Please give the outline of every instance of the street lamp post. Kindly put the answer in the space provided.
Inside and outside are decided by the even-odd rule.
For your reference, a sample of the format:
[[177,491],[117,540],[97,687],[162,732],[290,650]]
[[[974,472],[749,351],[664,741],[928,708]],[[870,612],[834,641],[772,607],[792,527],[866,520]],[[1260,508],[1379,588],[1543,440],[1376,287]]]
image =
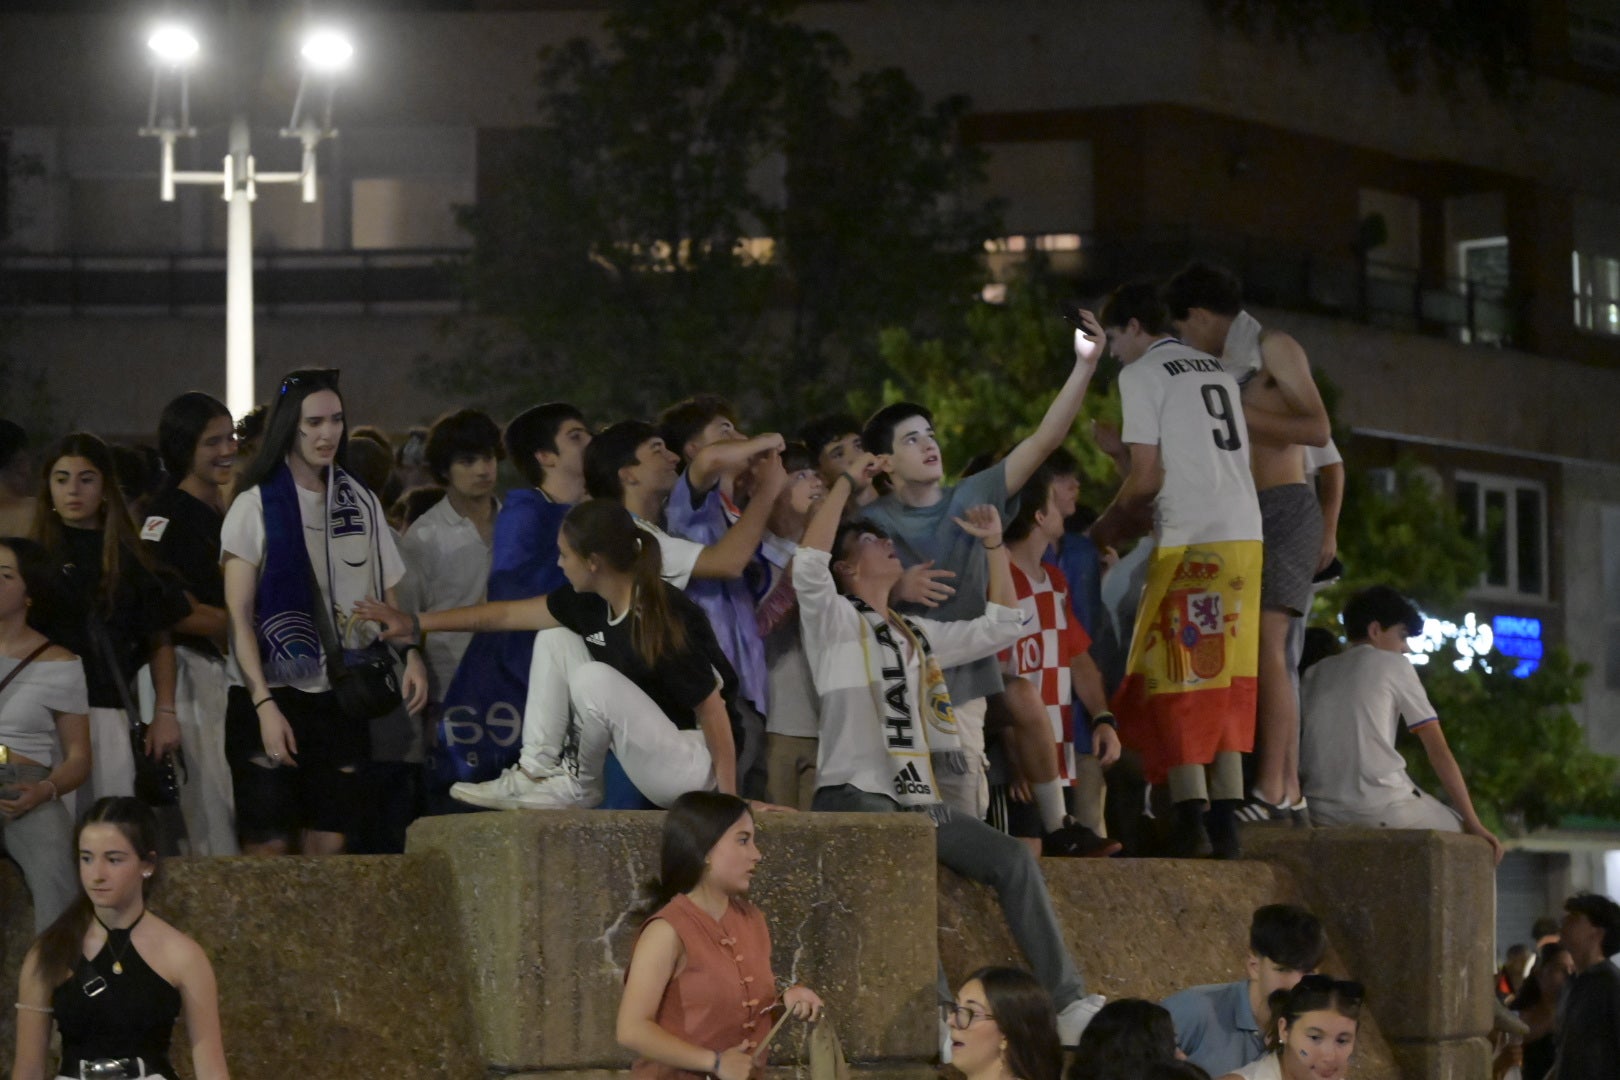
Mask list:
[[[255,407],[252,206],[259,184],[299,183],[304,203],[317,201],[316,150],[321,141],[338,135],[331,123],[336,74],[352,59],[353,48],[345,38],[329,29],[308,35],[301,50],[303,67],[290,121],[279,134],[302,142],[302,162],[298,172],[257,172],[252,152],[246,101],[236,93],[229,129],[229,148],[219,172],[175,170],[173,149],[177,140],[196,136],[189,115],[189,66],[201,49],[196,37],[180,26],[163,26],[147,40],[155,62],[147,124],[139,133],[160,140],[160,198],[172,203],[177,184],[219,184],[228,207],[226,278],[226,406],[238,418]],[[232,40],[240,48],[247,32],[244,0],[232,0],[228,11]],[[314,82],[324,83],[325,101],[318,114],[306,104]]]

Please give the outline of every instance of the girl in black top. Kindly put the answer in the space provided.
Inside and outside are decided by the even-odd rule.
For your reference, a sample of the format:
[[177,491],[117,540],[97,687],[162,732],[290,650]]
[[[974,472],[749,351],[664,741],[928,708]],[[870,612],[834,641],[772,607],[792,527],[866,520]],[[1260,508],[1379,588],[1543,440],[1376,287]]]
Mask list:
[[12,1075],[17,1080],[43,1080],[53,1017],[62,1035],[61,1076],[80,1076],[84,1063],[101,1063],[98,1075],[176,1079],[168,1055],[174,1022],[184,1012],[197,1080],[225,1080],[229,1077],[222,1046],[215,979],[208,958],[196,942],[146,909],[146,896],[158,867],[155,817],[150,809],[132,797],[99,799],[79,826],[76,843],[83,891],[77,902],[39,937],[24,959],[18,994],[17,1042]]
[[225,659],[229,617],[225,604],[221,557],[221,531],[228,488],[236,458],[236,436],[229,410],[213,396],[191,391],[172,400],[163,410],[158,425],[158,446],[168,477],[167,485],[150,502],[139,534],[156,560],[182,584],[191,602],[191,612],[172,629],[177,671],[175,706],[186,750],[187,770],[180,801],[191,854],[238,854],[231,775],[225,755],[225,721],[228,681]]
[[714,788],[735,795],[737,741],[728,704],[735,696],[737,680],[703,611],[660,576],[661,556],[657,538],[638,527],[627,509],[612,500],[592,499],[575,506],[564,519],[559,536],[559,564],[568,583],[545,596],[423,614],[419,620],[381,604],[357,604],[356,613],[379,621],[390,639],[409,640],[421,629],[538,630],[533,661],[520,762],[491,782],[454,784],[449,793],[462,802],[493,808],[559,808],[596,806],[602,799],[602,765],[609,750],[618,758],[631,782],[653,802],[666,807],[685,791]]
[[46,635],[83,658],[90,706],[92,773],[81,801],[108,795],[128,795],[134,792],[134,766],[128,725],[142,719],[125,715],[130,685],[142,664],[150,664],[155,698],[154,717],[144,736],[144,749],[155,761],[179,748],[181,737],[174,704],[176,669],[169,629],[188,615],[191,607],[182,589],[159,576],[135,533],[116,479],[112,455],[102,440],[86,432],[66,436],[45,458],[44,479],[49,498],[40,505],[33,535],[62,568],[65,588]]

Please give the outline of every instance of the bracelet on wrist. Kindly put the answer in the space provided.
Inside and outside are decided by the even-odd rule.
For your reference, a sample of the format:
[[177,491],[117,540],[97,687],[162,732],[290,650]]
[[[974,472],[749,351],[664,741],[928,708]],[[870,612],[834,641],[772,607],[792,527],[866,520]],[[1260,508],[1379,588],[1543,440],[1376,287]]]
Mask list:
[[993,545],[981,545],[988,551],[996,550],[1004,546],[1004,542],[999,542]]
[[41,779],[41,783],[50,785],[51,791],[51,801],[56,801],[59,797],[59,791],[55,783],[48,777]]
[[171,706],[157,706],[153,709],[155,713],[166,713],[174,715],[177,715],[175,707]]
[[411,652],[416,651],[420,651],[420,646],[413,642],[395,646],[397,657],[402,661],[406,660]]
[[1102,711],[1092,717],[1093,724],[1105,724],[1117,730],[1118,726],[1116,716],[1110,711]]
[[253,702],[253,706],[256,710],[265,703],[273,701],[273,696],[268,694],[263,698]]

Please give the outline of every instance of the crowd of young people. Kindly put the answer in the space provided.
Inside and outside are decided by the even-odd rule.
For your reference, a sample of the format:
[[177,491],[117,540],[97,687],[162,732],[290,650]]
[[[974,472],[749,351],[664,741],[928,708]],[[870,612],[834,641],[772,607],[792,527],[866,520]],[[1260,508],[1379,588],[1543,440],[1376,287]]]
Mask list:
[[[162,412],[155,435],[165,477],[153,484],[92,433],[72,433],[43,454],[39,495],[26,482],[27,441],[14,423],[0,427],[0,558],[0,737],[12,754],[1,803],[7,848],[24,869],[42,928],[70,904],[73,879],[47,852],[67,853],[73,803],[134,794],[178,806],[160,820],[160,846],[200,854],[398,850],[415,815],[466,809],[669,807],[693,790],[747,798],[753,810],[918,811],[935,822],[940,862],[993,886],[1069,1046],[1099,1008],[1065,949],[1034,857],[1160,852],[1237,857],[1240,819],[1310,824],[1310,798],[1321,821],[1466,830],[1490,841],[1403,651],[1417,613],[1398,595],[1359,596],[1346,613],[1353,647],[1306,678],[1302,725],[1297,646],[1314,579],[1332,567],[1342,466],[1331,453],[1314,483],[1307,450],[1329,444],[1326,417],[1300,344],[1246,314],[1235,278],[1198,264],[1168,282],[1124,284],[1093,314],[1074,313],[1074,362],[1035,431],[951,484],[928,407],[895,402],[869,417],[819,416],[792,433],[745,434],[731,404],[707,393],[594,432],[583,410],[562,401],[535,406],[502,427],[476,409],[450,412],[394,450],[386,433],[353,425],[333,368],[290,372],[267,405],[237,423],[207,394],[183,393]],[[1118,492],[1088,527],[1078,509],[1078,466],[1063,449],[1104,351],[1119,360],[1124,426],[1094,434],[1120,467]],[[1424,741],[1452,807],[1415,790],[1392,748],[1400,719]],[[1143,783],[1170,809],[1167,848],[1140,834]],[[506,458],[523,482],[498,496],[495,478]]]

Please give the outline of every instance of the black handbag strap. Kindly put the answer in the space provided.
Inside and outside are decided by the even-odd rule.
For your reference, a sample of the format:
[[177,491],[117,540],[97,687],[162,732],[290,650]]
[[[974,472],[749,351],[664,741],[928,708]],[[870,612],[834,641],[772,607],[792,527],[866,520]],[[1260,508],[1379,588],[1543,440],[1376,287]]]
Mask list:
[[4,691],[18,674],[40,655],[50,647],[51,643],[48,639],[22,659],[19,664],[0,681],[0,694]]
[[138,709],[132,699],[129,685],[118,662],[111,640],[102,621],[93,614],[88,617],[87,622],[90,637],[101,655],[102,662],[108,665],[109,674],[116,686],[129,723],[132,729],[139,725],[144,726]]

